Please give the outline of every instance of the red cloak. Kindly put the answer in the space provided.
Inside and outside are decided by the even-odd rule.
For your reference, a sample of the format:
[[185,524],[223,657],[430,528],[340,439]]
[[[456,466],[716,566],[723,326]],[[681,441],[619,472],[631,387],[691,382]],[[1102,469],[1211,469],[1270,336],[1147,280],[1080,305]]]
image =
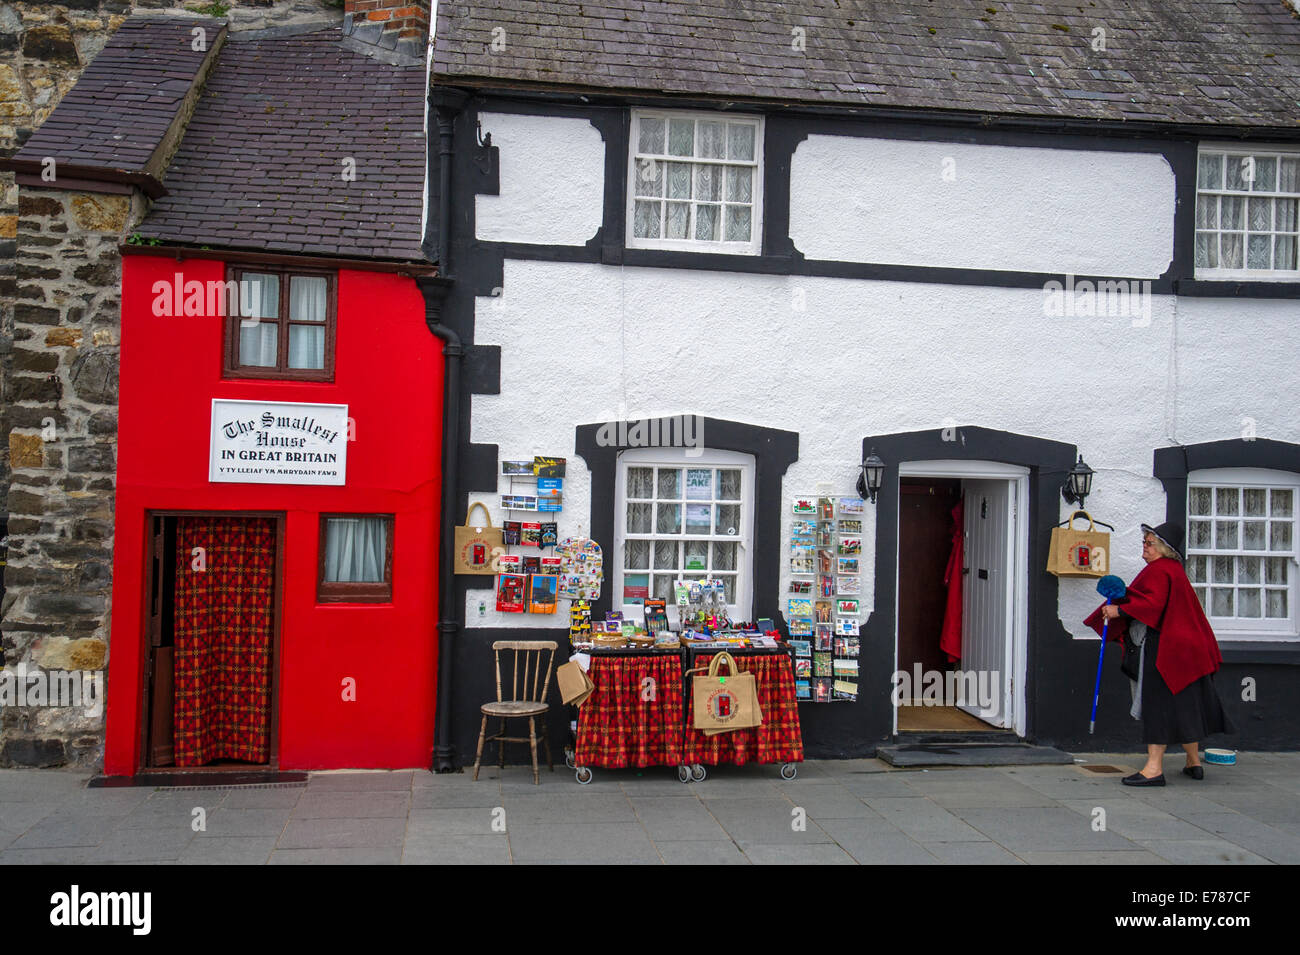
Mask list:
[[[1181,564],[1173,558],[1161,557],[1149,563],[1128,586],[1126,596],[1117,602],[1128,616],[1160,631],[1156,668],[1172,692],[1176,694],[1203,676],[1217,672],[1222,659],[1214,634]],[[1101,635],[1105,621],[1099,607],[1083,622]],[[1111,639],[1122,639],[1128,624],[1123,616],[1111,623],[1108,634]]]
[[944,582],[947,588],[945,615],[941,632],[940,647],[951,663],[960,660],[962,652],[963,578],[962,570],[964,545],[964,503],[960,498],[950,512],[954,522],[950,557],[945,573]]

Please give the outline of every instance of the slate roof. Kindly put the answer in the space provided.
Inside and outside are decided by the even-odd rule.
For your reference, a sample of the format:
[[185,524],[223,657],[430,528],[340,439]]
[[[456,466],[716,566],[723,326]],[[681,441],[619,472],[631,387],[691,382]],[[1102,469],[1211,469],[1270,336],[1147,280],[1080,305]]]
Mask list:
[[[140,235],[177,243],[258,251],[428,263],[420,248],[424,162],[424,66],[396,67],[341,48],[338,28],[311,33],[253,40],[231,39],[222,50],[164,183],[170,195],[159,200],[139,228]],[[345,181],[345,159],[355,160],[355,181]]]
[[[957,110],[1097,120],[1136,120],[1216,125],[1294,127],[1300,122],[1300,22],[1283,0],[1044,0],[1036,3],[995,0],[701,0],[490,0],[439,4],[434,82],[463,85],[536,85],[841,105]],[[1104,31],[1105,50],[1092,49],[1098,27]],[[796,50],[797,29],[803,29],[804,51]],[[494,52],[494,36],[506,44]]]
[[[160,171],[149,166],[224,25],[214,20],[130,18],[122,24],[45,121],[12,158],[16,161],[35,161],[54,156],[57,165],[72,165],[141,174]],[[194,51],[192,29],[200,25],[208,30],[208,45],[203,51]]]

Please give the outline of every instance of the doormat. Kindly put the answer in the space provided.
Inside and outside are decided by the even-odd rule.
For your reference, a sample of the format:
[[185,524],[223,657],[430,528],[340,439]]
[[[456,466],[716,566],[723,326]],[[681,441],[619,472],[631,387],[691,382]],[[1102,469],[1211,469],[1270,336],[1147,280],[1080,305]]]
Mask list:
[[876,757],[890,765],[902,767],[957,766],[983,766],[1073,764],[1073,756],[1057,748],[1023,743],[973,743],[957,744],[935,743],[905,743],[877,747]]
[[87,784],[88,788],[125,788],[140,787],[197,790],[305,786],[308,778],[307,772],[285,772],[265,771],[261,772],[151,772],[129,777],[92,777]]

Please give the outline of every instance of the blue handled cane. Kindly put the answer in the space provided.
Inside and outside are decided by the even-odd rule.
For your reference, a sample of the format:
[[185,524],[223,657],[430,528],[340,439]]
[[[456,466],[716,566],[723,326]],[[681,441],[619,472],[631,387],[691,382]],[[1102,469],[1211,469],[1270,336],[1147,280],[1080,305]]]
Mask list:
[[[1105,618],[1096,672],[1094,695],[1089,730],[1090,735],[1094,733],[1095,722],[1100,691],[1100,683],[1109,623],[1109,618]],[[1098,582],[1097,587],[1098,592],[1106,598],[1106,606],[1113,600],[1121,598],[1126,594],[1126,586],[1120,577],[1113,575],[1103,576]]]

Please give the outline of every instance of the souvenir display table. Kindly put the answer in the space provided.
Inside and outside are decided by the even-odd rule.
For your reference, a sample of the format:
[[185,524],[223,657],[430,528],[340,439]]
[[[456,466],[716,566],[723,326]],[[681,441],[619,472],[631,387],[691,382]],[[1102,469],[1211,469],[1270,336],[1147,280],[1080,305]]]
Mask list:
[[585,784],[591,780],[591,769],[683,765],[681,759],[684,725],[682,651],[674,650],[592,648],[588,677],[596,688],[578,710],[577,736],[574,759],[578,781]]
[[[706,776],[705,765],[743,765],[749,762],[782,763],[781,776],[792,780],[798,772],[795,764],[803,760],[803,749],[791,656],[789,649],[728,648],[742,672],[755,674],[762,725],[749,729],[739,729],[710,736],[695,728],[692,695],[688,689],[685,700],[684,735],[682,762],[690,767],[694,779],[701,780]],[[718,650],[689,648],[684,651],[688,658],[687,671],[706,668]]]

